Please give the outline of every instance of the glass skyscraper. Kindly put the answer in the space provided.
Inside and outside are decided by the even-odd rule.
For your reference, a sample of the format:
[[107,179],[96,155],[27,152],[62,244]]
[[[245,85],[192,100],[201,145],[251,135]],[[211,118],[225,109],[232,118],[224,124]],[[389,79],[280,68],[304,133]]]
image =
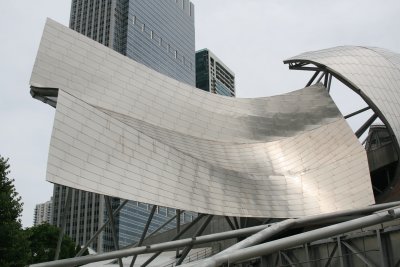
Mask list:
[[[194,19],[194,5],[188,0],[72,0],[71,7],[70,28],[75,30],[163,74],[190,85],[195,86],[195,42]],[[66,232],[76,243],[83,244],[95,233],[108,218],[103,197],[92,193],[71,189],[71,203],[66,222]],[[151,209],[151,205],[129,201],[115,218],[118,241],[120,247],[132,244],[140,238]],[[54,225],[61,226],[61,220],[66,199],[66,187],[55,185],[53,194],[54,200],[53,217],[52,221]],[[111,227],[107,227],[91,247],[98,252],[114,250]],[[154,230],[176,214],[176,210],[158,206],[148,232]],[[181,223],[190,222],[196,213],[183,212],[181,216]],[[111,203],[114,210],[123,201],[113,197]],[[172,221],[166,229],[176,228],[176,221]]]
[[208,49],[203,49],[196,52],[196,87],[203,90],[213,93],[226,96],[235,97],[235,76],[233,72],[219,59]]
[[194,6],[190,1],[185,0],[86,0],[73,0],[71,8],[70,28],[75,30],[135,60],[157,71],[175,79],[193,86],[195,85],[195,40],[194,17]]

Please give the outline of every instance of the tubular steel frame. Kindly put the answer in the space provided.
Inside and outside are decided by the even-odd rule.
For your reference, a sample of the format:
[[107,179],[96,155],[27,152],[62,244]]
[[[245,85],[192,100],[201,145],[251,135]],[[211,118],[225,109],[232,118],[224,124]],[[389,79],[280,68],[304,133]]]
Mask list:
[[[184,228],[172,241],[139,247],[135,247],[94,255],[85,256],[31,265],[35,267],[62,266],[69,266],[78,265],[107,260],[154,252],[157,252],[142,266],[146,266],[153,260],[163,251],[185,246],[193,246],[197,244],[202,244],[234,238],[245,237],[249,237],[236,249],[229,249],[224,253],[219,253],[214,256],[218,261],[229,258],[230,262],[246,259],[253,257],[255,252],[259,256],[266,255],[272,253],[270,248],[276,246],[275,241],[258,245],[263,240],[280,233],[282,230],[281,226],[287,224],[292,225],[286,229],[296,227],[303,227],[308,225],[323,224],[328,223],[330,226],[307,232],[297,235],[288,237],[289,241],[285,238],[276,240],[279,245],[275,251],[292,247],[297,244],[301,244],[343,233],[360,228],[387,221],[393,220],[400,217],[400,208],[393,208],[399,206],[400,202],[392,202],[353,210],[343,211],[300,218],[287,220],[274,224],[257,226],[208,235],[182,239],[178,240],[183,234],[201,220],[205,215],[201,214],[191,223]],[[268,246],[266,250],[263,249],[259,250],[260,246]],[[199,262],[189,263],[192,264],[199,264]],[[203,265],[206,266],[217,266],[215,265]],[[318,230],[318,235],[314,234]],[[212,257],[208,259],[213,261]],[[190,266],[186,264],[184,266]]]

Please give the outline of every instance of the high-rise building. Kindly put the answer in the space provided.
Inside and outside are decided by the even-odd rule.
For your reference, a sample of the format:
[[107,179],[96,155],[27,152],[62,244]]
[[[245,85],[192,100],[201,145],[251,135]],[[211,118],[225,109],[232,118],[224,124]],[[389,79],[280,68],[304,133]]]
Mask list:
[[140,0],[72,0],[70,23],[70,28],[75,30],[159,72],[178,80],[194,86],[195,82],[195,40],[194,17],[194,5],[188,0],[167,0],[163,1],[151,0],[146,1]]
[[213,93],[228,96],[235,97],[235,76],[233,72],[219,59],[208,49],[203,49],[196,52],[196,87],[203,90]]
[[[65,232],[78,244],[84,245],[104,223],[108,218],[104,196],[101,195],[70,188],[70,206],[68,212],[64,213],[65,202],[67,199],[67,187],[59,185],[55,185],[53,194],[54,206],[52,220],[52,224],[61,227],[63,215],[67,214]],[[151,210],[152,206],[147,204],[134,201],[128,201],[118,214],[114,217],[119,247],[123,247],[131,244],[139,240]],[[108,225],[99,236],[90,246],[93,249],[98,252],[114,251],[114,246],[112,238],[112,230]],[[152,232],[177,213],[175,209],[161,207],[157,207],[151,223],[148,232]],[[191,212],[183,212],[181,215],[181,223],[186,223],[192,221],[196,214]],[[111,205],[114,211],[122,202],[120,198],[111,198]],[[174,219],[166,226],[164,230],[172,229],[176,227],[176,222]]]
[[[135,0],[72,0],[70,20],[70,28],[91,38],[146,66],[175,79],[193,86],[195,85],[195,42],[194,19],[194,5],[188,0],[169,0],[161,1],[151,0],[147,1]],[[102,225],[108,218],[104,198],[100,195],[79,190],[71,189],[71,205],[66,220],[66,232],[77,244],[84,244]],[[129,245],[139,240],[151,209],[151,205],[129,201],[115,218],[118,242],[120,247]],[[54,205],[52,223],[57,226],[61,226],[67,189],[65,186],[55,185],[53,193]],[[98,252],[114,250],[111,228],[107,226],[91,247]],[[158,206],[148,232],[151,232],[176,214],[175,210]],[[196,214],[187,212],[181,214],[181,223],[190,222]],[[114,210],[123,202],[117,198],[112,198],[111,203]],[[176,227],[176,222],[172,221],[165,229],[170,229]]]
[[50,200],[44,203],[37,204],[35,207],[34,214],[34,226],[44,223],[51,223],[52,213],[52,197]]

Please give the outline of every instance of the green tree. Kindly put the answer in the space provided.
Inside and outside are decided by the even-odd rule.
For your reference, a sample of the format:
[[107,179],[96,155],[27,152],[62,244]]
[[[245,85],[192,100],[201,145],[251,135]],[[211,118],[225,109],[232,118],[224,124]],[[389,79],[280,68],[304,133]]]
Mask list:
[[8,176],[10,172],[9,170],[10,166],[7,159],[0,156],[0,266],[4,267],[25,266],[29,259],[29,244],[22,228],[20,217],[21,216],[23,203],[21,202],[21,198],[16,191],[14,185],[14,180],[9,178]]
[[[55,252],[60,231],[60,229],[52,225],[46,223],[29,228],[25,229],[29,237],[31,256],[30,264],[36,263],[45,262],[54,260]],[[75,256],[77,248],[71,238],[65,235],[64,235],[62,243],[60,252],[59,259],[70,258]]]

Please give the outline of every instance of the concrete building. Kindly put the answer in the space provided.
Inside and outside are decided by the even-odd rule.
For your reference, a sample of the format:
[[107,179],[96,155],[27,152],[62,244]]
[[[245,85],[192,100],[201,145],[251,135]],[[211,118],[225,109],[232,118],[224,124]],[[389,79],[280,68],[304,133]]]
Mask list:
[[[128,57],[172,78],[191,85],[195,85],[195,43],[194,20],[194,6],[189,0],[148,1],[128,0],[71,0],[70,28]],[[72,189],[70,212],[66,225],[66,233],[78,243],[83,244],[94,234],[107,218],[104,198],[97,194]],[[139,240],[152,206],[133,201],[126,203],[116,219],[119,246],[125,246]],[[52,221],[54,225],[61,226],[62,217],[64,213],[63,206],[66,199],[66,187],[55,184],[53,193],[54,199],[54,215]],[[114,245],[111,237],[112,233],[110,228],[106,227],[105,231],[99,236],[98,240],[93,243],[92,248],[99,252],[112,250]],[[153,230],[162,224],[176,213],[175,209],[158,207],[149,230]],[[196,213],[182,213],[181,223],[191,221]],[[121,199],[113,198],[110,203],[114,209],[121,203]],[[176,221],[170,223],[168,229],[175,227]]]
[[34,226],[39,225],[43,223],[51,223],[52,213],[52,202],[53,204],[52,197],[49,201],[39,204],[38,203],[35,207],[34,214]]
[[203,49],[196,52],[196,87],[203,90],[216,94],[228,96],[235,97],[235,76],[233,72],[219,59],[208,49]]

